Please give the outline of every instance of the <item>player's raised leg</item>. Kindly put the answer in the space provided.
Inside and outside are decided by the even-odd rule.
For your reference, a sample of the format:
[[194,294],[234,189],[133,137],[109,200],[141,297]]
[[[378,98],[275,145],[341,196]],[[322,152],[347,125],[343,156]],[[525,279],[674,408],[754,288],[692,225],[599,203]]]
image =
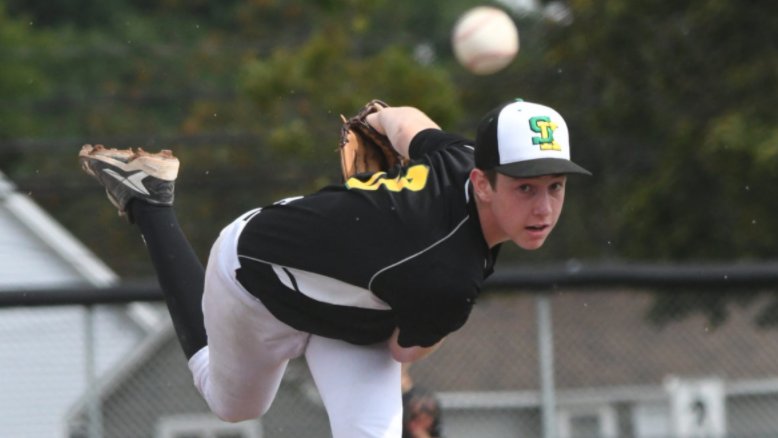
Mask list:
[[158,153],[149,153],[142,150],[105,148],[101,145],[84,145],[78,155],[82,169],[97,180],[104,188],[109,199],[119,211],[120,215],[125,216],[139,227],[147,247],[176,330],[177,335],[187,359],[207,344],[201,307],[204,279],[204,268],[179,226],[173,207],[175,182],[179,168],[179,161],[170,151],[164,150]]
[[290,359],[300,356],[305,349],[310,334],[299,331],[276,319],[258,299],[246,291],[236,278],[236,271],[241,268],[237,255],[237,241],[245,221],[242,216],[223,229],[212,247],[206,271],[203,307],[208,338],[208,347],[196,353],[189,361],[189,366],[193,373],[196,386],[207,402],[212,412],[225,421],[241,421],[261,416],[268,410],[280,386],[284,372]]

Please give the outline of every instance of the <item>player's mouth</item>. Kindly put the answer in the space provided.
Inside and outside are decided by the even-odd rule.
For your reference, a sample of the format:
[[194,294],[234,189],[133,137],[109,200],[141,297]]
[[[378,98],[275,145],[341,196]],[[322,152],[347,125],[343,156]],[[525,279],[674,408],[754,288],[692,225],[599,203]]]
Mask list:
[[551,226],[547,224],[539,224],[535,225],[530,225],[525,227],[526,230],[532,234],[542,234],[546,232],[549,228]]

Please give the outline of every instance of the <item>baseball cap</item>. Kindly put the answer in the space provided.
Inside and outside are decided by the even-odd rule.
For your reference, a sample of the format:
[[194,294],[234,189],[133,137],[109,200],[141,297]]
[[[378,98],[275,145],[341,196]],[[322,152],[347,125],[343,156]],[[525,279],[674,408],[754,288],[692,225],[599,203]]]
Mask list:
[[570,156],[569,134],[567,126],[561,115],[550,107],[517,99],[493,109],[484,116],[477,129],[475,152],[475,164],[479,169],[486,170],[494,169],[498,172],[509,176],[523,178],[557,174],[575,174],[592,175],[589,171],[571,161]]

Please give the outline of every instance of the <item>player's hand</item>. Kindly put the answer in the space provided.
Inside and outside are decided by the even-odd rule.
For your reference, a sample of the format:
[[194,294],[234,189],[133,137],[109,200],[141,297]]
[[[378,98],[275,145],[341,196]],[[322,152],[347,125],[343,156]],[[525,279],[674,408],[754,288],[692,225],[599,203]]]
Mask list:
[[392,357],[397,361],[401,363],[410,363],[422,359],[436,350],[446,338],[442,339],[437,343],[429,347],[414,346],[408,347],[403,347],[398,344],[399,330],[397,327],[389,341],[390,350]]
[[408,149],[411,141],[416,134],[423,130],[432,128],[440,130],[440,126],[419,109],[412,107],[386,107],[367,116],[364,120],[368,123],[377,131],[388,137],[392,145],[401,156],[408,158]]
[[366,123],[370,125],[374,129],[382,135],[386,135],[386,132],[383,126],[380,122],[380,119],[377,112],[368,115],[365,119]]

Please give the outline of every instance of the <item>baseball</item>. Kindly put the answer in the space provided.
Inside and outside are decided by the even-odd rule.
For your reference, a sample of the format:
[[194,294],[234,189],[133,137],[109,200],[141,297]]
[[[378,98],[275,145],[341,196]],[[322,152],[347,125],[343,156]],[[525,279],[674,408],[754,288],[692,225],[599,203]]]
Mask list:
[[460,17],[454,26],[452,34],[452,45],[455,56],[461,65],[474,74],[483,75],[493,74],[507,66],[515,57],[519,50],[519,38],[518,31],[511,17],[499,8],[487,6],[478,6],[467,11]]

